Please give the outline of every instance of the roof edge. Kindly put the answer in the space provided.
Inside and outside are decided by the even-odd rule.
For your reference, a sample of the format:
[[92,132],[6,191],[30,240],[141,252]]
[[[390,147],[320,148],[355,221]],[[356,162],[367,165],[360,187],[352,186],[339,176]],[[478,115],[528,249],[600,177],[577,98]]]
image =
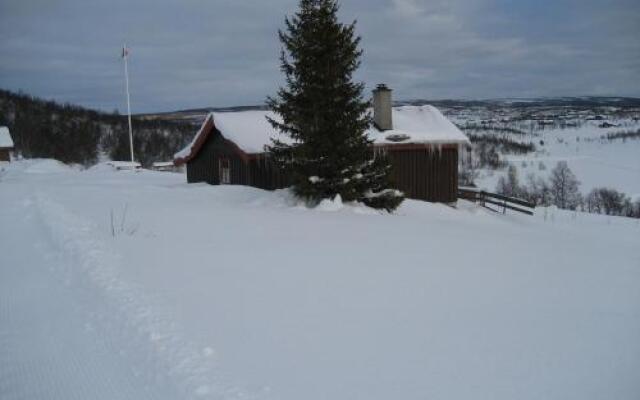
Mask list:
[[[197,156],[202,147],[210,137],[211,133],[217,130],[215,124],[214,113],[209,113],[205,118],[199,130],[194,137],[190,144],[180,151],[174,154],[173,163],[176,166],[181,166],[187,163]],[[251,154],[244,151],[234,142],[226,137],[220,132],[222,137],[234,150],[243,160],[247,161],[253,156],[259,155],[260,153]]]
[[215,127],[213,119],[213,113],[209,113],[205,118],[200,128],[190,143],[185,148],[174,154],[173,160],[174,166],[180,166],[186,163],[195,157],[198,153]]

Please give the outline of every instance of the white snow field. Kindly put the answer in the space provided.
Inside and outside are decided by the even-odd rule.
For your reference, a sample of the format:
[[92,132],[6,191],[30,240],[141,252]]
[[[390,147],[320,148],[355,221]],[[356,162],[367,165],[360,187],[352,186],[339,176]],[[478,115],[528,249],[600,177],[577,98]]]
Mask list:
[[379,214],[363,207],[333,203],[312,210],[294,202],[286,191],[268,192],[246,187],[187,185],[183,174],[124,171],[102,166],[85,171],[72,170],[52,160],[29,160],[6,165],[0,175],[0,399],[283,399],[287,400],[390,399],[639,399],[640,395],[640,220],[539,209],[535,216],[495,214],[461,201],[457,208],[407,200],[395,215]]
[[[633,199],[640,199],[640,139],[606,141],[601,138],[607,134],[640,128],[637,123],[628,127],[598,128],[596,124],[590,123],[578,128],[545,130],[538,133],[539,136],[527,137],[524,141],[531,141],[538,146],[538,151],[524,155],[507,155],[502,158],[517,167],[521,184],[526,184],[528,174],[547,179],[558,161],[565,161],[581,183],[579,190],[586,195],[594,188],[603,187],[612,188],[624,193]],[[500,176],[506,176],[507,169],[500,171],[482,170],[476,184],[488,191],[495,191]],[[544,148],[538,145],[541,139],[545,142]],[[523,139],[511,136],[516,140]]]

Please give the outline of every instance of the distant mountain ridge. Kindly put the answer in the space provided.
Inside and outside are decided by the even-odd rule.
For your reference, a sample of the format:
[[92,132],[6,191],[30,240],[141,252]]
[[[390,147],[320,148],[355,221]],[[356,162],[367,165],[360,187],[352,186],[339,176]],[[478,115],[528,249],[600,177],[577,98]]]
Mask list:
[[[640,98],[613,96],[585,96],[573,97],[568,96],[562,97],[514,98],[469,100],[457,99],[440,99],[436,100],[422,99],[400,100],[394,102],[394,106],[412,105],[417,106],[429,104],[439,107],[450,107],[455,108],[468,107],[496,106],[517,108],[536,107],[577,107],[581,108],[598,107],[640,107]],[[137,116],[144,119],[179,120],[195,123],[201,122],[203,116],[211,112],[235,112],[267,109],[267,105],[247,105],[243,106],[217,107],[206,107],[165,112],[141,114]]]
[[451,106],[471,106],[494,105],[517,107],[598,107],[606,106],[625,107],[640,107],[640,98],[628,97],[581,96],[579,97],[555,97],[521,98],[488,99],[476,100],[463,100],[449,99],[439,100],[425,100],[421,99],[396,102],[402,104],[418,105],[427,104]]

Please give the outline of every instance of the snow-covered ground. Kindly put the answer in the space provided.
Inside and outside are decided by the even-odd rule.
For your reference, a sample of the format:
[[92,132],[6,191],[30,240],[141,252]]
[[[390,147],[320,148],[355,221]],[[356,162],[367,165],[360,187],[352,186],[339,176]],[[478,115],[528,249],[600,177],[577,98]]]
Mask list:
[[[529,174],[546,179],[558,161],[565,161],[581,183],[580,191],[585,194],[597,187],[613,188],[626,194],[632,198],[640,199],[640,139],[616,140],[608,141],[600,138],[609,133],[640,129],[640,123],[629,123],[627,127],[599,128],[596,122],[589,122],[580,127],[561,129],[550,129],[538,131],[536,136],[519,137],[515,135],[509,135],[514,140],[534,143],[538,151],[524,155],[503,155],[502,159],[516,166],[522,183],[526,183],[526,178]],[[506,170],[494,171],[483,169],[475,183],[486,190],[493,191],[496,187],[499,177],[506,175]],[[544,141],[544,145],[540,145],[540,141]]]
[[0,399],[306,399],[638,399],[640,389],[640,220],[540,209],[534,217],[495,214],[461,201],[456,208],[407,200],[395,215],[379,214],[362,207],[334,204],[311,210],[293,201],[285,191],[267,192],[247,187],[187,185],[182,174],[112,170],[104,165],[87,171],[72,170],[53,161],[25,161],[5,166],[0,175]]

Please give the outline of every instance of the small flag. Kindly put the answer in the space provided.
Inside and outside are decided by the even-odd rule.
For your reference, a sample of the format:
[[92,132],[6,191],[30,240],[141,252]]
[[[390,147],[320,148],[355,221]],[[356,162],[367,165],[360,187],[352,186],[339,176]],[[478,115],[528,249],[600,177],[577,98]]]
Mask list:
[[129,54],[129,49],[127,47],[123,47],[122,50],[122,58],[126,58]]

